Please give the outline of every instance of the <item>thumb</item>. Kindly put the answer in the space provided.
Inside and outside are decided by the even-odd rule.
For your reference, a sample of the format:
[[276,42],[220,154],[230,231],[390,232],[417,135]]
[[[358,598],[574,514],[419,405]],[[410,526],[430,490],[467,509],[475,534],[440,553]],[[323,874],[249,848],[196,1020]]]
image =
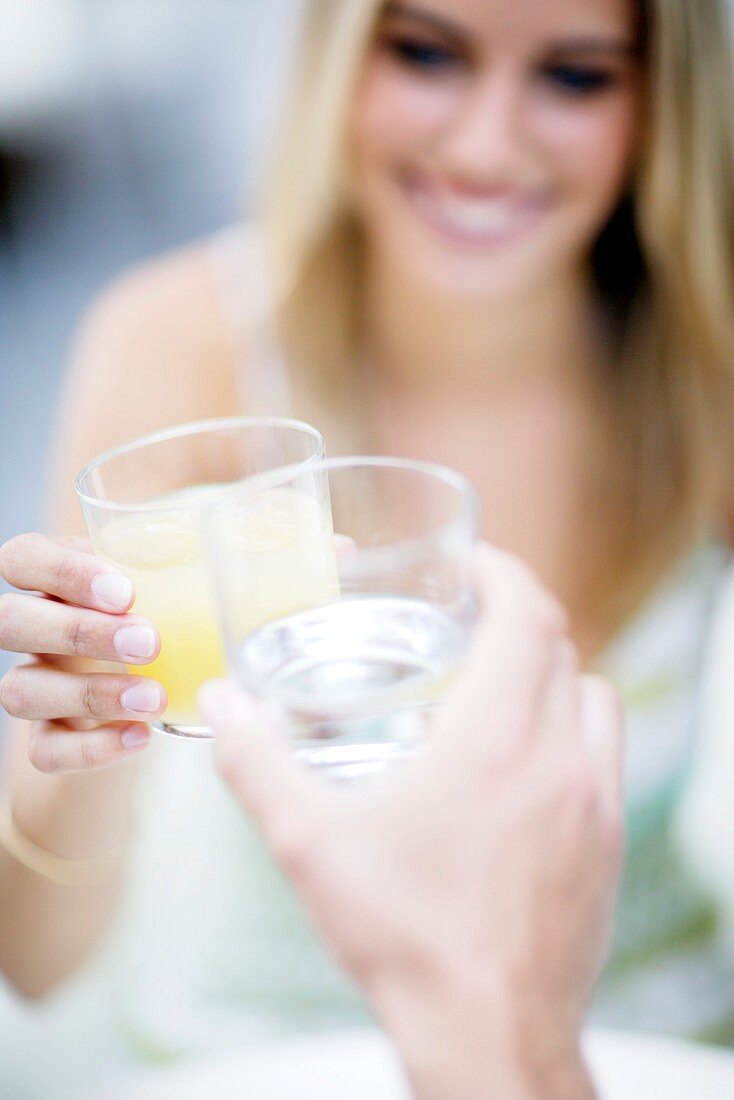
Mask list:
[[214,732],[217,766],[224,779],[255,822],[269,847],[278,855],[283,847],[283,837],[291,832],[312,808],[309,778],[303,768],[297,764],[287,741],[262,703],[224,679],[205,684],[199,694],[199,704],[204,719]]

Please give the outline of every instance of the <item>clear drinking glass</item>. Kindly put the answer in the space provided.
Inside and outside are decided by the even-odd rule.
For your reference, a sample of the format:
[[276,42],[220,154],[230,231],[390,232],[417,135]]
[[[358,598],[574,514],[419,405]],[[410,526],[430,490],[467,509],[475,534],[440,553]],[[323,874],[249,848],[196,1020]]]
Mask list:
[[[208,509],[207,536],[230,666],[239,682],[250,692],[275,704],[292,736],[296,754],[308,764],[328,769],[330,775],[345,779],[380,770],[391,761],[415,752],[425,736],[428,712],[439,701],[465,651],[477,608],[471,577],[471,551],[478,534],[478,499],[472,485],[459,474],[438,465],[388,458],[352,457],[313,462],[304,468],[278,471],[248,481]],[[253,507],[259,493],[271,491],[273,482],[306,500],[317,501],[324,517],[331,510],[337,550],[338,588],[326,599],[310,601],[307,609],[273,620],[253,631],[239,614],[238,590],[248,577],[249,562],[239,556],[227,530],[238,510]]]
[[[158,679],[168,691],[168,708],[152,726],[162,732],[205,739],[213,734],[200,720],[196,699],[200,684],[225,672],[225,660],[202,537],[202,520],[207,506],[245,479],[285,465],[297,471],[324,457],[324,441],[320,432],[303,422],[278,418],[236,417],[188,424],[129,442],[94,459],[77,476],[76,487],[95,551],[121,569],[134,583],[136,594],[134,610],[154,622],[161,635],[161,655],[150,665],[129,670]],[[248,581],[237,585],[237,621],[250,631],[268,620],[331,597],[336,585],[333,539],[322,543],[317,573],[305,580],[309,569],[301,563],[301,549],[320,513],[315,501],[305,501],[296,486],[261,493],[257,511],[240,509],[240,523],[229,530]]]

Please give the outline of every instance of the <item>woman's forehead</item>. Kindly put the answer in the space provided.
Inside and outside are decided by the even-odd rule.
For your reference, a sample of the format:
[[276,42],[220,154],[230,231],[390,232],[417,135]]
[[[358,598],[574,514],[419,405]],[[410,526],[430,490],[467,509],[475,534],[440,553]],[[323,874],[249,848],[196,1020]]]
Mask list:
[[640,5],[634,0],[389,0],[382,7],[382,15],[399,17],[438,31],[454,32],[496,40],[543,40],[604,34],[625,37],[634,37]]

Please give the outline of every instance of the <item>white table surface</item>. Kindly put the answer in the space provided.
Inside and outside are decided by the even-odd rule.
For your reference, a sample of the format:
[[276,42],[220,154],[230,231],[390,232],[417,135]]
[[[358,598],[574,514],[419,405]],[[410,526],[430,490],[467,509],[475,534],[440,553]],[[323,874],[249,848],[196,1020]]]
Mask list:
[[[105,1093],[103,1100],[299,1100],[410,1100],[396,1055],[384,1037],[372,1032],[346,1032],[325,1037],[296,1039],[268,1045],[257,1052],[191,1063],[173,1070],[158,1070],[130,1080]],[[584,1044],[601,1100],[734,1100],[734,1053],[677,1041],[618,1032],[590,1031]]]

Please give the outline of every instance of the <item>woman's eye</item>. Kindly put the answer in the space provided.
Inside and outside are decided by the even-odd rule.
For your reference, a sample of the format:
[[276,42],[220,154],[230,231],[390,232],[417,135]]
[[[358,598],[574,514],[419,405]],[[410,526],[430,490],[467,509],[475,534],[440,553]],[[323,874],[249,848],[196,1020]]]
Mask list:
[[449,49],[435,44],[406,39],[396,39],[389,43],[391,51],[404,63],[414,68],[432,71],[449,69],[457,66],[460,60],[457,54]]
[[607,71],[591,68],[571,66],[551,66],[544,70],[545,76],[555,85],[563,91],[578,95],[594,93],[607,88],[613,83],[614,79],[613,75]]

